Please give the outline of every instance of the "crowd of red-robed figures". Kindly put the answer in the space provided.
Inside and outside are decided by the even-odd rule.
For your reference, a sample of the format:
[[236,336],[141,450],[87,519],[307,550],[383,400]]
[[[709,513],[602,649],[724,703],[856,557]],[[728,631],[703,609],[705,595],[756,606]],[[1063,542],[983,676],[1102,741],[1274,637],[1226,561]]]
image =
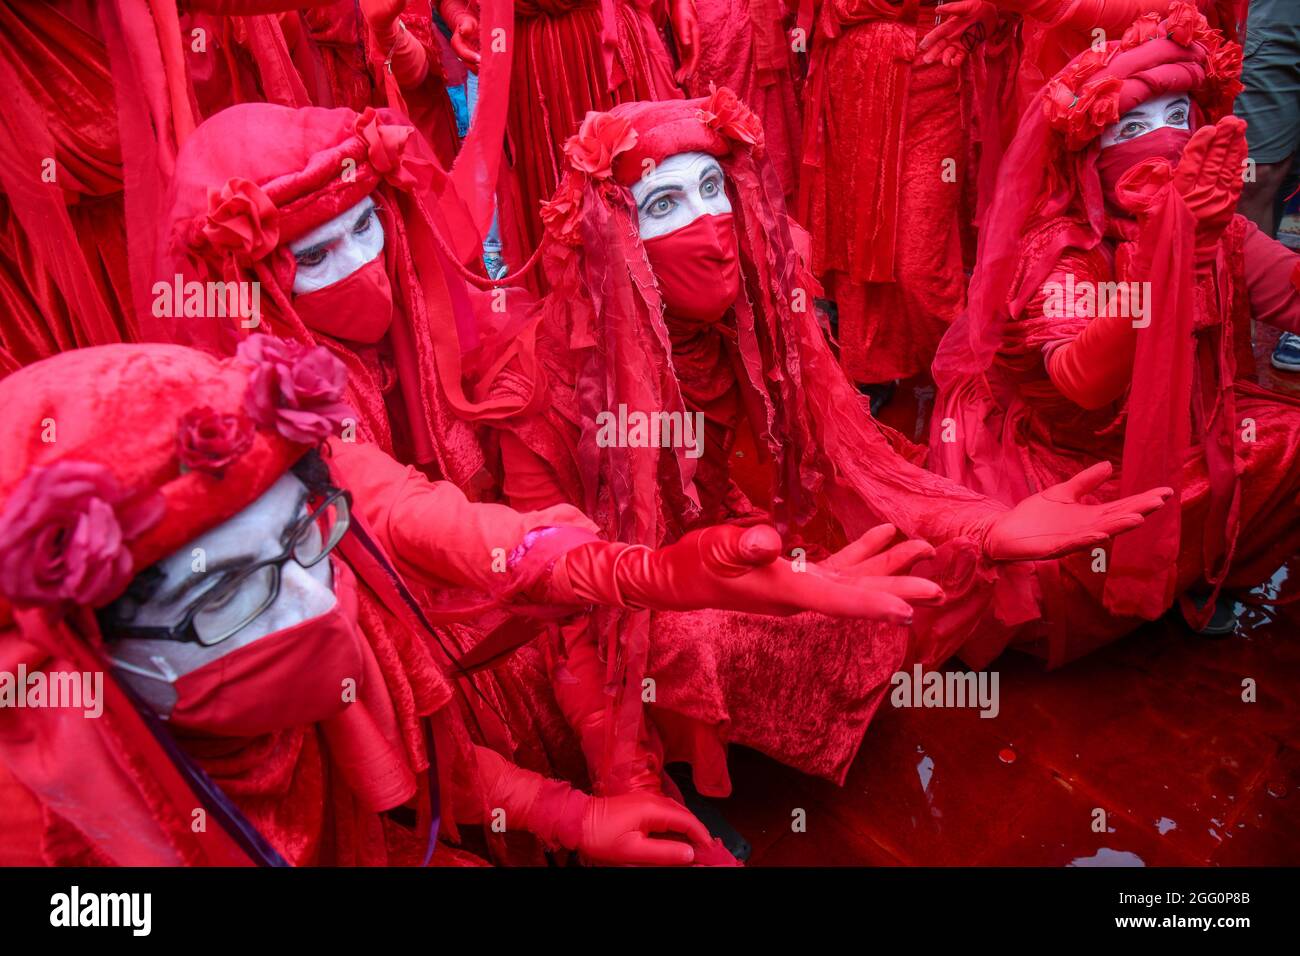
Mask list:
[[[897,671],[959,659],[982,668],[1012,645],[1058,666],[1178,606],[1192,629],[1213,627],[1225,593],[1266,580],[1300,541],[1300,407],[1254,382],[1251,322],[1300,330],[1297,257],[1235,212],[1248,159],[1244,122],[1232,114],[1242,67],[1238,2],[1075,0],[768,2],[764,0],[446,0],[433,6],[399,0],[62,0],[0,5],[0,407],[0,759],[5,841],[33,862],[116,864],[477,864],[541,862],[547,853],[592,863],[734,865],[735,857],[684,801],[730,793],[726,747],[742,743],[802,771],[841,782]],[[928,448],[875,421],[861,388],[930,372],[938,388]],[[473,120],[462,137],[449,94],[477,74]]]

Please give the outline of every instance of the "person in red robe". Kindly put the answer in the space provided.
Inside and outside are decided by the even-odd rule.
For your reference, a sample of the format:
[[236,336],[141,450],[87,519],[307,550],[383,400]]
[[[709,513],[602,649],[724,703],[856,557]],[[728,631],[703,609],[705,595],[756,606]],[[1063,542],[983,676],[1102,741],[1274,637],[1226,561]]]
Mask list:
[[[872,580],[851,569],[812,566],[799,573],[776,555],[770,528],[711,528],[676,546],[652,552],[598,539],[593,525],[571,507],[521,514],[499,505],[472,504],[453,486],[400,467],[374,445],[342,440],[346,370],[327,350],[256,334],[230,360],[171,345],[120,345],[72,350],[22,369],[0,382],[8,453],[0,464],[0,663],[22,693],[101,675],[78,693],[36,706],[0,708],[0,754],[7,769],[42,804],[42,854],[48,863],[140,865],[180,864],[347,865],[470,861],[435,845],[440,834],[455,840],[457,823],[493,822],[598,863],[688,864],[715,850],[707,833],[679,804],[649,792],[595,797],[513,765],[486,746],[463,706],[456,662],[410,589],[416,581],[439,592],[435,619],[444,622],[502,610],[527,616],[599,604],[686,609],[707,604],[853,615],[906,615],[910,608],[890,592],[929,584],[913,579]],[[494,567],[493,548],[510,552],[502,568]]]
[[1300,544],[1295,507],[1300,406],[1254,384],[1251,319],[1293,329],[1300,323],[1296,257],[1233,212],[1242,185],[1243,123],[1228,114],[1240,85],[1241,47],[1224,39],[1191,4],[1175,4],[1165,19],[1142,17],[1118,40],[1079,55],[1040,92],[1003,161],[1008,173],[993,201],[967,311],[945,338],[933,367],[941,389],[930,456],[934,468],[1003,501],[1014,500],[1097,462],[1113,464],[1119,476],[1104,488],[1122,493],[1158,481],[1178,490],[1179,500],[1106,552],[1062,562],[1055,609],[1048,615],[1054,659],[1070,659],[1165,612],[1176,599],[1195,628],[1209,625],[1220,589],[1252,586],[1267,578]]
[[796,43],[786,31],[792,23],[798,5],[782,0],[696,0],[701,35],[704,39],[694,73],[685,84],[689,96],[706,96],[714,86],[731,88],[762,120],[768,159],[780,180],[788,205],[795,201],[801,141],[801,105],[798,84],[801,77],[800,53],[807,52],[807,43]]
[[[406,462],[453,481],[474,498],[491,494],[493,481],[471,421],[510,415],[538,399],[528,396],[516,403],[476,399],[474,355],[489,355],[531,367],[531,344],[508,329],[509,314],[492,312],[492,297],[474,293],[462,263],[477,257],[475,233],[453,184],[410,121],[390,111],[282,107],[260,103],[229,108],[202,123],[181,150],[157,240],[162,257],[154,272],[154,312],[163,338],[230,353],[241,337],[258,330],[327,347],[347,365],[358,434]],[[218,281],[243,295],[239,309],[203,297]],[[500,350],[490,346],[493,333],[506,343]],[[252,292],[258,293],[257,314],[252,316]]]
[[[583,743],[596,777],[606,788],[652,786],[663,761],[689,761],[700,793],[725,796],[729,789],[724,750],[729,742],[745,743],[803,771],[841,782],[893,672],[909,657],[938,664],[958,651],[987,660],[1004,646],[1014,627],[1038,616],[1032,568],[1022,563],[1089,546],[1136,524],[1165,498],[1161,490],[1097,506],[1076,503],[1109,469],[1088,472],[1010,509],[924,471],[902,456],[918,451],[871,419],[833,359],[811,307],[816,288],[798,251],[799,233],[785,215],[780,187],[762,159],[762,124],[729,90],[721,89],[704,99],[623,104],[606,114],[591,114],[566,147],[570,170],[543,214],[552,238],[547,264],[552,288],[541,304],[539,347],[552,401],[539,415],[507,421],[501,440],[507,498],[519,508],[575,503],[611,534],[654,547],[709,522],[773,520],[794,556],[881,546],[899,531],[931,542],[901,546],[895,553],[941,584],[947,599],[941,607],[919,607],[912,627],[769,621],[722,613],[637,615],[566,630],[555,677],[556,694],[574,724],[591,728]],[[645,673],[655,671],[655,696],[643,715],[640,696],[601,697],[616,662],[620,688],[640,688]],[[778,711],[798,700],[799,724],[783,721]]]
[[677,83],[692,74],[700,45],[694,0],[671,0],[666,6],[680,65],[676,71],[655,17],[665,9],[649,0],[516,0],[506,135],[509,164],[500,192],[503,253],[515,271],[537,249],[543,234],[539,205],[553,194],[563,170],[563,144],[590,110],[600,111],[625,101],[681,97]]

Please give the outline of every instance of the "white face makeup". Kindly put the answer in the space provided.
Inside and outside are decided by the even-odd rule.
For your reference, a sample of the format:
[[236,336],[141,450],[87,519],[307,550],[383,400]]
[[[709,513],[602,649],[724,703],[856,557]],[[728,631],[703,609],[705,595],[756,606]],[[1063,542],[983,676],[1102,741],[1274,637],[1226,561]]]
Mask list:
[[[137,608],[131,623],[141,626],[165,626],[178,623],[221,571],[239,568],[283,553],[285,532],[307,514],[307,488],[293,473],[286,473],[262,496],[234,517],[190,542],[155,566],[164,576],[151,597]],[[161,715],[168,716],[177,696],[170,683],[178,677],[265,636],[327,612],[335,603],[330,560],[324,559],[307,569],[288,559],[281,567],[279,592],[273,604],[225,641],[208,647],[197,643],[154,639],[126,638],[110,643],[111,657],[122,666],[122,677]],[[239,602],[246,601],[250,612],[265,592],[248,583],[231,598],[231,612],[237,619]],[[195,549],[201,549],[207,573],[194,572]]]
[[1103,132],[1101,139],[1102,148],[1134,139],[1163,127],[1190,129],[1190,102],[1186,93],[1172,93],[1150,99],[1126,113],[1116,122],[1107,127]]
[[689,224],[701,216],[730,213],[732,208],[725,190],[725,178],[717,159],[703,152],[686,152],[671,156],[631,186],[631,191],[638,208],[640,239],[645,240],[668,234]]
[[300,295],[319,290],[342,280],[376,258],[384,248],[384,232],[372,198],[368,198],[288,245],[298,263],[292,293]]

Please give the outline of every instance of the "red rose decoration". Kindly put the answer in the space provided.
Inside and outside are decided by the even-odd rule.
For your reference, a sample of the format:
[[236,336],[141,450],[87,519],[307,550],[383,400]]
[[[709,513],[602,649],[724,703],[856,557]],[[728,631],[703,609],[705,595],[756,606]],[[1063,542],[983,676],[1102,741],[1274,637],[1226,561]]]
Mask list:
[[386,181],[406,191],[428,183],[432,174],[432,164],[427,160],[410,154],[407,149],[408,141],[415,132],[413,127],[381,123],[378,115],[373,108],[368,108],[356,121],[355,132],[366,144],[370,163]]
[[223,471],[243,454],[253,444],[254,432],[251,422],[241,416],[229,414],[220,414],[208,406],[192,410],[180,419],[178,434],[178,457],[186,468],[220,476]]
[[1184,3],[1176,3],[1170,7],[1165,21],[1169,39],[1187,48],[1192,42],[1204,36],[1209,30],[1208,24],[1204,16],[1192,5]]
[[199,234],[208,245],[217,250],[232,253],[242,260],[251,261],[263,258],[279,244],[278,209],[256,183],[240,178],[232,178],[218,191],[210,190],[208,195],[209,207],[206,217],[199,229]]
[[580,228],[584,189],[583,179],[570,171],[565,173],[552,199],[541,204],[540,215],[548,234],[565,245],[576,246],[580,244]]
[[259,426],[274,430],[289,440],[306,444],[314,444],[337,431],[344,419],[355,414],[343,400],[347,376],[346,367],[323,346],[312,346],[259,334],[250,337],[239,346],[237,355],[253,366],[244,400],[245,411]]
[[1056,79],[1046,87],[1045,111],[1052,126],[1065,134],[1068,148],[1075,150],[1082,148],[1108,126],[1119,119],[1119,98],[1122,82],[1117,76],[1090,80],[1077,95]]
[[32,468],[11,495],[0,518],[0,591],[16,605],[48,605],[67,600],[88,607],[104,606],[123,592],[133,575],[133,561],[126,544],[161,519],[164,504],[158,494],[131,504],[111,472],[101,464],[65,460],[49,466]]
[[1210,52],[1206,73],[1205,91],[1203,95],[1209,115],[1216,117],[1230,113],[1236,98],[1243,88],[1240,78],[1242,67],[1242,49],[1240,45],[1232,42],[1223,44]]
[[1160,22],[1161,18],[1159,13],[1151,12],[1140,17],[1125,31],[1120,42],[1120,49],[1127,50],[1161,36]]
[[591,111],[587,113],[577,133],[566,141],[564,151],[572,167],[597,179],[608,179],[612,174],[612,165],[615,157],[633,147],[637,140],[637,134],[629,121],[609,114]]
[[700,115],[702,122],[725,138],[761,149],[763,142],[763,130],[761,122],[755,113],[742,103],[733,91],[726,87],[717,87],[712,89],[709,97],[701,104]]

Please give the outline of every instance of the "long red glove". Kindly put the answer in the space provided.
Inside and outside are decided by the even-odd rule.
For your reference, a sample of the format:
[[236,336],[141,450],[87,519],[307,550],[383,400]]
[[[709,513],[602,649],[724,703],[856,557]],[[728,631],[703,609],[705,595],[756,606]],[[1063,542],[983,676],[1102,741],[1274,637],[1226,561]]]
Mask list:
[[[477,765],[489,809],[504,811],[506,829],[524,829],[551,846],[577,850],[589,862],[613,865],[689,865],[695,861],[697,851],[704,853],[711,850],[714,838],[686,808],[659,793],[635,792],[612,797],[592,797],[563,783],[517,767],[487,748],[476,747]],[[654,836],[650,834],[678,834],[688,842]]]
[[463,0],[442,0],[439,11],[444,22],[452,29],[450,44],[453,51],[463,62],[472,68],[477,68],[481,60],[479,48],[480,43],[478,19],[472,12],[468,3]]
[[334,2],[334,0],[183,0],[182,11],[202,12],[225,15],[257,15],[290,12],[306,8],[321,7]]
[[1131,318],[1122,315],[1094,317],[1075,339],[1054,349],[1046,363],[1049,377],[1060,393],[1083,409],[1096,409],[1118,399],[1130,384],[1137,341],[1137,332]]
[[1052,559],[1102,543],[1110,537],[1141,525],[1145,516],[1162,506],[1174,494],[1171,488],[1161,487],[1103,504],[1089,505],[1081,502],[1081,497],[1092,493],[1110,477],[1113,469],[1109,462],[1101,462],[1082,471],[1066,481],[1026,498],[994,520],[985,539],[985,551],[993,560],[1007,561]]
[[[601,541],[582,545],[562,555],[553,568],[548,597],[557,603],[591,603],[634,608],[687,611],[706,607],[780,615],[811,611],[846,617],[871,618],[909,624],[913,613],[908,601],[927,603],[942,602],[942,589],[924,578],[897,576],[882,568],[899,567],[899,555],[879,552],[896,534],[891,525],[884,537],[877,528],[823,563],[795,563],[779,558],[782,543],[775,529],[762,524],[746,528],[722,525],[691,532],[670,546],[658,550]],[[916,549],[928,547],[923,544],[900,545],[902,557],[916,560]]]
[[405,29],[400,20],[400,15],[405,7],[405,0],[361,0],[361,10],[373,32],[377,49],[382,54],[399,86],[405,88],[416,86],[427,76],[429,66],[427,53],[423,45]]
[[683,83],[693,75],[697,65],[700,49],[700,31],[695,0],[670,0],[670,21],[681,65],[674,75],[674,79],[679,84]]

